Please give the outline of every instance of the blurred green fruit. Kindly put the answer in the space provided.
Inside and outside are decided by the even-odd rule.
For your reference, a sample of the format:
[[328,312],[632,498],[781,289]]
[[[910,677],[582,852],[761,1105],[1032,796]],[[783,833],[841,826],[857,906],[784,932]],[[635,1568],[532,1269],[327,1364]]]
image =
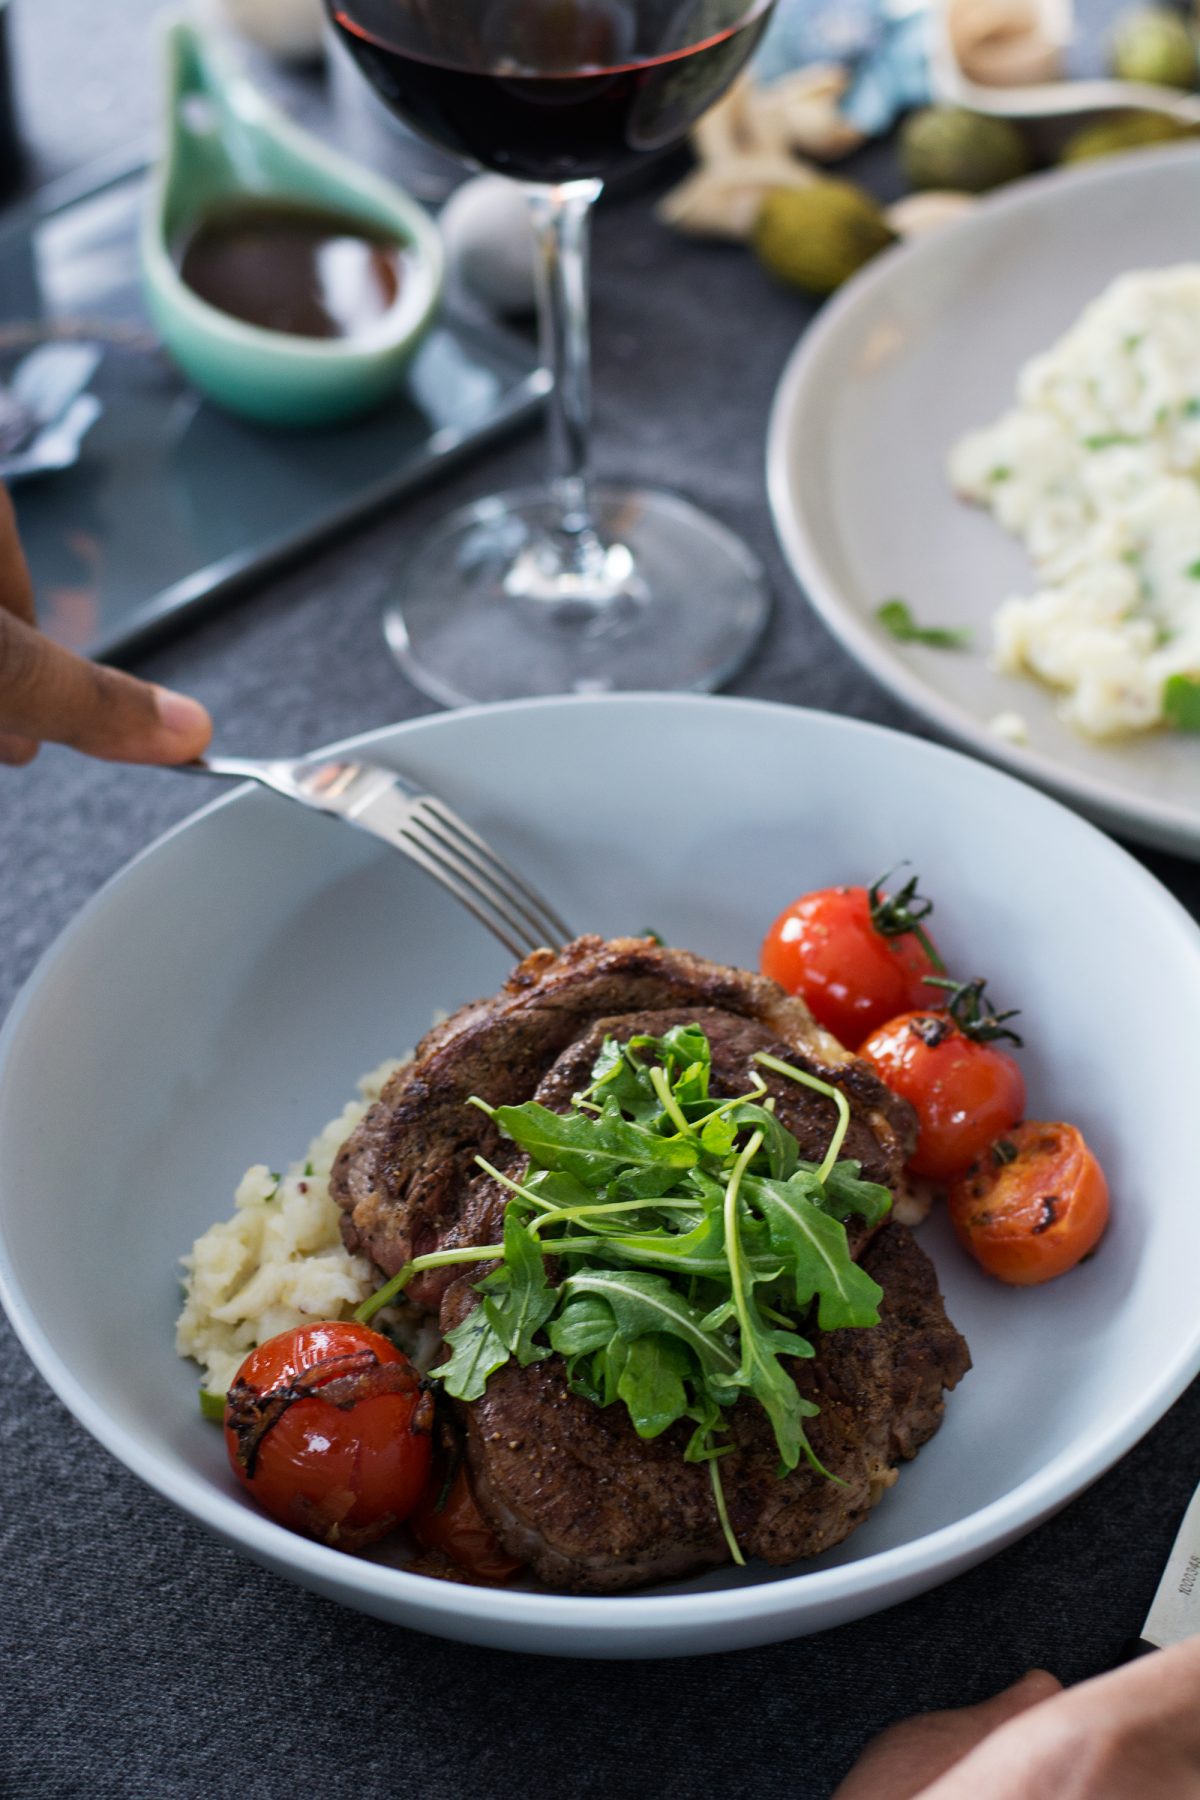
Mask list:
[[772,189],[763,200],[752,235],[753,246],[763,266],[781,280],[821,296],[832,292],[896,237],[874,199],[846,180],[823,179],[801,189]]
[[1122,79],[1186,89],[1196,86],[1197,68],[1196,44],[1189,26],[1178,13],[1159,7],[1149,7],[1126,14],[1118,21],[1110,41],[1110,63],[1113,73]]
[[1026,174],[1030,166],[1029,148],[1017,127],[1007,120],[987,117],[954,107],[930,107],[910,115],[901,128],[899,142],[901,165],[912,187],[980,193]]
[[1085,127],[1068,138],[1062,152],[1062,162],[1073,163],[1179,140],[1196,135],[1194,129],[1160,114],[1145,112],[1128,112],[1105,121]]

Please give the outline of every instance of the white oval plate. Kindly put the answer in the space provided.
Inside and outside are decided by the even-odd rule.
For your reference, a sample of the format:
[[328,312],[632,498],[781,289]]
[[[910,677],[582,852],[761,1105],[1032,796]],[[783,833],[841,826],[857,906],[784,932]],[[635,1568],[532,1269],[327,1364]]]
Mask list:
[[[947,452],[964,430],[989,423],[1012,403],[1020,365],[1053,342],[1119,272],[1200,259],[1200,150],[1189,144],[1053,173],[1013,186],[943,232],[886,254],[824,311],[793,352],[777,390],[768,435],[768,485],[777,531],[798,581],[831,629],[873,675],[941,730],[1075,804],[1114,829],[1192,857],[1200,856],[1200,739],[1168,732],[1104,745],[1086,742],[1057,718],[1054,696],[1034,681],[997,674],[989,665],[990,615],[1007,594],[1033,592],[1033,569],[1023,548],[988,514],[956,499],[946,477]],[[975,647],[963,653],[899,644],[875,621],[877,606],[894,595],[906,599],[920,622],[970,626]],[[1029,722],[1028,746],[1010,746],[990,728],[1001,711],[1017,711]]]
[[148,1483],[238,1548],[307,1587],[392,1621],[484,1644],[554,1653],[642,1657],[727,1649],[815,1630],[880,1609],[943,1580],[1004,1545],[1079,1491],[1142,1435],[1200,1368],[1194,1281],[1200,1238],[1192,1172],[1200,1163],[1200,1113],[1179,1099],[1197,1089],[1200,935],[1178,904],[1117,845],[1030,787],[930,743],[827,716],[745,701],[634,696],[532,703],[431,717],[357,741],[440,793],[532,875],[573,923],[609,934],[651,928],[708,956],[753,965],[765,926],[787,900],[812,886],[871,877],[907,855],[938,900],[938,939],[952,967],[992,973],[999,1000],[1025,1007],[1027,1078],[1041,1116],[1074,1118],[1093,1141],[1112,1178],[1116,1220],[1098,1256],[1066,1279],[1041,1290],[1007,1291],[975,1270],[936,1217],[921,1231],[977,1365],[949,1402],[944,1426],[860,1530],[836,1551],[792,1570],[728,1570],[665,1589],[606,1599],[450,1585],[313,1544],[269,1522],[235,1488],[218,1433],[197,1415],[197,1372],[173,1352],[177,1258],[214,1219],[229,1215],[234,1184],[251,1161],[283,1167],[353,1091],[357,1075],[418,1038],[434,1011],[495,989],[506,972],[504,955],[428,878],[378,844],[258,791],[242,790],[196,816],[138,858],[85,908],[34,973],[0,1037],[0,1293],[32,1358],[85,1427]]

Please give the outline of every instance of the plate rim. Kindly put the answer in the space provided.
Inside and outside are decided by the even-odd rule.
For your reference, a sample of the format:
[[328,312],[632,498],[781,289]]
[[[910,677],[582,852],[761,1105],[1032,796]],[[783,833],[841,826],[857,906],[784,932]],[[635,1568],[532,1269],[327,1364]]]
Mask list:
[[945,697],[891,650],[851,601],[844,599],[801,518],[802,507],[793,489],[789,440],[806,392],[820,374],[822,360],[859,311],[914,265],[938,259],[949,233],[987,238],[995,219],[1053,203],[1061,189],[1082,190],[1144,178],[1158,166],[1193,161],[1200,167],[1200,144],[1185,142],[1040,172],[985,197],[969,214],[946,229],[890,248],[849,281],[804,330],[789,353],[772,396],[765,445],[767,499],[776,536],[799,592],[855,661],[908,708],[953,741],[1140,842],[1194,859],[1200,858],[1200,812],[1150,795],[1137,799],[1102,776],[1063,770],[1051,755],[1001,739],[985,721]]
[[[906,1542],[827,1569],[804,1571],[723,1589],[683,1594],[582,1595],[459,1586],[351,1556],[291,1533],[230,1494],[219,1493],[189,1467],[179,1474],[160,1464],[145,1468],[134,1436],[87,1393],[22,1298],[4,1242],[0,1236],[0,1301],[22,1346],[58,1398],[98,1443],[153,1490],[244,1554],[330,1596],[395,1615],[414,1628],[467,1637],[454,1627],[511,1628],[514,1636],[543,1630],[588,1638],[589,1649],[556,1640],[539,1647],[547,1654],[641,1655],[694,1653],[720,1645],[689,1646],[678,1637],[689,1628],[750,1627],[756,1643],[824,1625],[805,1619],[845,1602],[866,1601],[853,1616],[868,1614],[950,1578],[1031,1530],[1118,1462],[1161,1417],[1200,1372],[1200,1315],[1151,1388],[1124,1408],[1104,1433],[1061,1451],[1039,1470],[982,1508]],[[839,734],[903,740],[918,760],[951,758],[984,784],[1013,785],[1015,777],[952,748],[880,724],[784,703],[737,696],[629,693],[525,700],[428,714],[336,741],[318,754],[389,748],[411,737],[455,730],[459,719],[569,708],[703,708],[804,720]],[[19,991],[0,1031],[0,1081],[54,966],[87,932],[100,912],[120,902],[121,888],[142,865],[221,810],[245,803],[256,792],[249,782],[219,796],[154,839],[104,882],[43,953]],[[1200,937],[1192,915],[1138,859],[1061,802],[1018,781],[1033,806],[1053,808],[1063,829],[1098,836],[1158,906],[1196,937],[1192,951],[1200,959]],[[634,1632],[642,1635],[637,1652],[619,1647]]]

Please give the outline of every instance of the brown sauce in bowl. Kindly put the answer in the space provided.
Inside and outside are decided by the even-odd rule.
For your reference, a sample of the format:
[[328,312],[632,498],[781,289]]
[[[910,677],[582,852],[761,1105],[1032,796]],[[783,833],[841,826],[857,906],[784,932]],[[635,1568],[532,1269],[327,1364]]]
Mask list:
[[182,238],[175,257],[183,282],[206,303],[250,325],[303,337],[327,340],[352,338],[377,325],[398,301],[402,290],[408,254],[401,242],[357,218],[282,203],[250,200],[203,216]]

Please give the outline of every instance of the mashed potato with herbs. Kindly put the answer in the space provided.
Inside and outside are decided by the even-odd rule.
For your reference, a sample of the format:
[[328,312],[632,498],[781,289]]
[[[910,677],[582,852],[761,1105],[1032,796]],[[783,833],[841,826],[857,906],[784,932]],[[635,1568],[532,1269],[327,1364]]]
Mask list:
[[339,1231],[340,1210],[329,1192],[329,1177],[337,1152],[404,1059],[386,1061],[359,1082],[361,1100],[353,1101],[312,1140],[305,1157],[279,1176],[260,1163],[247,1170],[236,1191],[234,1216],[207,1229],[183,1259],[185,1303],[176,1328],[176,1350],[204,1366],[206,1389],[224,1394],[249,1350],[277,1333],[309,1321],[348,1317],[376,1286],[377,1277],[370,1261],[347,1252]]
[[1035,594],[1005,599],[994,617],[994,655],[1001,671],[1030,673],[1061,692],[1063,718],[1081,732],[1103,739],[1170,723],[1167,683],[1200,686],[1200,263],[1120,277],[1092,304],[1059,342],[1020,371],[1016,407],[988,428],[970,433],[955,446],[950,459],[950,478],[960,495],[987,506],[1028,547],[1040,581]]

